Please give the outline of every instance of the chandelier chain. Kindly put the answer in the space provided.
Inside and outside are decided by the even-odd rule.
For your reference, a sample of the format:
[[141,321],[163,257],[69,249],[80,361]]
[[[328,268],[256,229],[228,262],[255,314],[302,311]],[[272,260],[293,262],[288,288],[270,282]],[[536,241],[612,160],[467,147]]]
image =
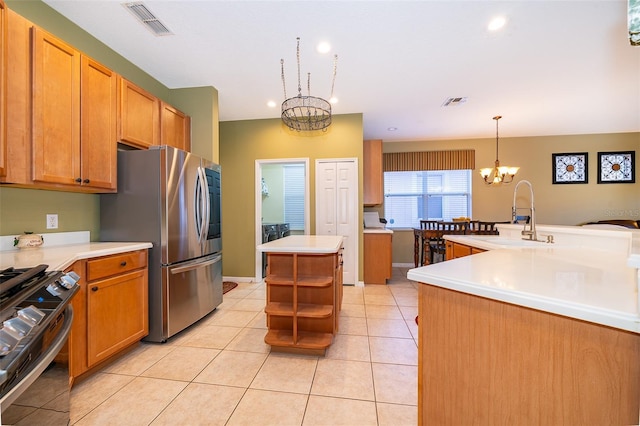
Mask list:
[[496,160],[497,162],[499,158],[498,151],[498,123],[500,118],[503,118],[500,116],[496,116],[493,118],[496,122]]
[[297,66],[298,86],[298,96],[301,96],[301,87],[300,68],[300,37],[297,37]]
[[286,86],[285,82],[284,65],[284,59],[281,59],[281,77],[283,86],[284,98],[285,99],[287,99]]
[[336,54],[334,55],[333,70],[332,84],[331,87],[330,98],[330,102],[333,97],[334,93],[335,80],[336,78],[337,69],[337,65],[338,55]]

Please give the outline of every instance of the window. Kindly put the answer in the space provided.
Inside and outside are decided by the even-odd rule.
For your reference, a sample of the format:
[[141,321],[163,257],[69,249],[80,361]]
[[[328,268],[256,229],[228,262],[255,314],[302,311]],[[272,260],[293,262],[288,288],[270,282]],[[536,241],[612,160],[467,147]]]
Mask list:
[[456,217],[471,217],[471,170],[448,170],[444,171],[412,171],[384,172],[384,192],[385,198],[384,209],[385,218],[388,222],[387,226],[391,228],[408,228],[419,227],[419,220],[442,220],[449,221]]
[[290,224],[290,230],[304,231],[304,218],[305,196],[305,168],[304,164],[295,164],[291,165],[283,165],[284,194],[284,221]]

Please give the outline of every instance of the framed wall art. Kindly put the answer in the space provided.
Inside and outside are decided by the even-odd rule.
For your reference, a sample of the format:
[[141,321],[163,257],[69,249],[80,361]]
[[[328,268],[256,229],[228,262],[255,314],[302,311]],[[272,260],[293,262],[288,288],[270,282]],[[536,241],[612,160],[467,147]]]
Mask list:
[[553,184],[583,184],[588,183],[588,153],[584,152],[578,153],[560,153],[552,154],[552,167],[553,173],[552,180]]
[[598,152],[598,184],[605,183],[635,183],[635,151],[621,151],[617,152]]

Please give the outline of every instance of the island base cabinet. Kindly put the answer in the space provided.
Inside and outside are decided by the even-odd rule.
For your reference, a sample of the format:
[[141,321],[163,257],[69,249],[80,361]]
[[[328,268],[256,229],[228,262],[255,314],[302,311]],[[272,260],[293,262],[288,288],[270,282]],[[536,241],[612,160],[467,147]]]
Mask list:
[[312,353],[323,353],[331,344],[338,325],[336,318],[339,312],[342,292],[335,287],[342,283],[340,278],[342,267],[340,254],[268,253],[268,270],[265,280],[267,285],[266,312],[268,330],[264,340],[274,349],[280,349]]
[[509,424],[534,425],[638,424],[640,408],[640,335],[633,333],[437,287],[421,283],[419,290],[419,338],[418,385],[419,424],[457,425],[462,424],[503,425]]

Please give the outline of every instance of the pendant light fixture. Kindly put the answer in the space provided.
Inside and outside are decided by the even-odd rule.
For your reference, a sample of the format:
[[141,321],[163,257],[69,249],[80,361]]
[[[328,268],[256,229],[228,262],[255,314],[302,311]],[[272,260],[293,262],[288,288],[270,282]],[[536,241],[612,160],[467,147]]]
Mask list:
[[496,121],[496,160],[493,168],[484,168],[480,170],[480,173],[487,185],[494,185],[507,184],[512,182],[515,175],[518,171],[520,167],[500,166],[498,154],[499,141],[498,130],[498,122],[503,116],[496,116],[492,118]]
[[[312,96],[310,92],[310,73],[307,74],[307,95],[303,95],[300,77],[300,39],[298,36],[297,41],[297,56],[298,95],[287,99],[284,69],[284,60],[281,58],[281,75],[283,86],[285,100],[282,104],[282,111],[281,116],[282,120],[291,130],[302,131],[312,131],[319,130],[326,131],[331,124],[332,120],[331,102],[319,97]],[[333,91],[335,82],[337,63],[337,55],[334,55],[332,83],[330,101],[333,97]]]

